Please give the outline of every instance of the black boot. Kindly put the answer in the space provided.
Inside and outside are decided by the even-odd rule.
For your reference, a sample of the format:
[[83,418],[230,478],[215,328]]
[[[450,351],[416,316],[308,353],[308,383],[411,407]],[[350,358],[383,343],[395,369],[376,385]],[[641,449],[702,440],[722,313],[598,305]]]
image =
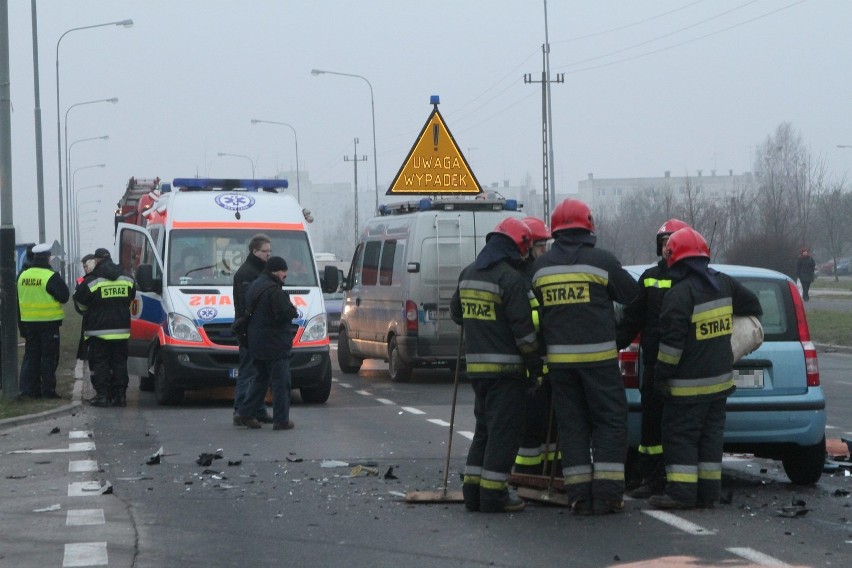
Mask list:
[[126,389],[119,389],[115,394],[113,401],[113,405],[117,407],[127,407],[126,394]]
[[108,398],[105,394],[98,393],[90,402],[91,406],[100,407],[107,407],[111,404]]

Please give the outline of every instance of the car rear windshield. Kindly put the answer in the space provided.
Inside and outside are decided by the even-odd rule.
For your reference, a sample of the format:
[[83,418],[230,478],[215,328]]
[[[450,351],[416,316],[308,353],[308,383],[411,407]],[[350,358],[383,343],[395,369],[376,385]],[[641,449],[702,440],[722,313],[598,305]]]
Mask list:
[[763,312],[760,319],[764,330],[764,341],[798,341],[798,329],[795,318],[795,313],[790,288],[786,280],[774,279],[764,279],[741,277],[737,279],[756,295],[760,302]]

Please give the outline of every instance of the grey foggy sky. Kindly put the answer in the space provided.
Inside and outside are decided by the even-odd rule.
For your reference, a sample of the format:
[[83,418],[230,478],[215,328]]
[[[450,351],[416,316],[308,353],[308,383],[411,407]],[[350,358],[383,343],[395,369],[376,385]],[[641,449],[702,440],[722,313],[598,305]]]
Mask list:
[[[80,192],[80,201],[101,197],[96,241],[112,244],[112,210],[130,176],[171,178],[191,176],[250,177],[251,165],[245,159],[216,156],[220,152],[250,155],[261,178],[295,168],[293,135],[286,127],[250,124],[251,117],[290,123],[297,129],[301,167],[314,183],[351,182],[353,138],[360,138],[359,188],[365,192],[374,186],[369,86],[358,78],[310,75],[312,67],[365,76],[374,90],[379,186],[389,185],[430,112],[429,95],[441,95],[440,111],[482,185],[508,180],[518,185],[528,176],[541,191],[541,88],[522,82],[526,72],[540,79],[544,21],[542,0],[363,0],[359,3],[340,0],[38,0],[40,72],[47,238],[58,238],[55,53],[57,39],[68,29],[131,18],[134,28],[106,27],[69,33],[60,44],[61,116],[71,104],[118,96],[119,104],[91,104],[72,109],[68,122],[69,142],[108,134],[111,140],[75,144],[70,169],[106,162],[107,168],[79,171],[76,187],[102,183],[105,189]],[[852,167],[852,150],[836,149],[837,144],[852,144],[850,69],[852,61],[852,3],[845,0],[575,0],[548,0],[552,73],[565,73],[565,83],[552,85],[556,191],[573,192],[590,171],[598,177],[657,176],[670,169],[673,175],[750,170],[753,149],[783,121],[791,121],[815,156],[824,157],[833,175],[843,177]],[[14,216],[18,243],[37,240],[36,180],[30,1],[9,0]]]

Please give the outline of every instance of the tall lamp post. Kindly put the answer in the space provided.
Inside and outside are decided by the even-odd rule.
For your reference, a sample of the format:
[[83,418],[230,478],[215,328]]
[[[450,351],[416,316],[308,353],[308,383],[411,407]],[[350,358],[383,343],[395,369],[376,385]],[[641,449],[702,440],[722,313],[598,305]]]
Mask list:
[[374,98],[372,85],[368,79],[360,75],[315,69],[312,69],[311,74],[315,76],[323,74],[335,75],[359,78],[360,79],[366,82],[370,90],[372,121],[373,149],[374,158],[373,162],[374,166],[375,202],[375,207],[374,214],[378,209],[378,190],[376,148],[375,112]]
[[59,50],[62,39],[71,32],[109,26],[115,26],[132,27],[133,23],[132,19],[124,20],[73,28],[66,31],[58,38],[56,45],[56,56],[55,60],[56,74],[56,104],[57,126],[57,146],[58,168],[58,185],[60,232],[60,239],[62,239],[65,233],[64,215],[63,206],[63,188],[62,177],[63,173],[62,166],[62,141],[60,99]]
[[251,164],[252,170],[252,179],[255,180],[255,165],[254,160],[250,157],[246,155],[229,153],[222,152],[218,152],[218,156],[221,157],[227,156],[243,158],[248,160]]
[[[79,171],[88,169],[99,168],[105,168],[106,164],[98,164],[96,165],[83,166],[74,170],[71,179],[73,203],[69,202],[69,221],[75,221],[74,227],[77,227],[76,220],[77,215],[76,204],[76,176]],[[72,265],[72,260],[76,266],[78,252],[74,246],[75,242],[70,242],[73,254],[73,258],[69,256],[69,269]],[[72,226],[69,222],[69,228]],[[73,283],[73,274],[71,277]]]
[[267,120],[255,119],[251,119],[251,124],[259,124],[259,123],[285,126],[291,129],[294,135],[296,163],[297,189],[297,201],[301,204],[300,192],[299,159],[297,134],[295,128],[291,125],[287,123]]
[[[105,141],[109,139],[108,135],[87,138],[76,140],[69,145],[67,143],[67,134],[66,137],[66,174],[70,174],[72,161],[71,157],[73,149],[76,144],[85,142],[103,140]],[[66,201],[69,205],[69,214],[71,211],[71,203],[76,203],[76,194],[72,195],[72,185],[70,180],[66,178]],[[69,217],[67,242],[73,245],[75,241],[73,237],[75,233],[76,221],[76,217]],[[69,256],[72,258],[77,255],[78,251],[71,249]]]
[[94,100],[77,103],[69,106],[65,113],[64,124],[65,160],[66,170],[65,174],[66,194],[66,201],[69,190],[69,173],[70,169],[69,160],[68,127],[68,116],[71,110],[76,107],[103,102],[108,102],[114,104],[118,103],[118,98],[113,97],[113,98]]

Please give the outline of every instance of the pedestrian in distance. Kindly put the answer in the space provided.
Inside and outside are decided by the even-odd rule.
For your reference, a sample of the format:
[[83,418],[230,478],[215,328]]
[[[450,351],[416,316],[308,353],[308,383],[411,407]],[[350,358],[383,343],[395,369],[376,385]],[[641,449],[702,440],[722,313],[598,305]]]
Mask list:
[[612,253],[596,247],[595,225],[589,207],[581,201],[569,198],[557,205],[552,214],[550,227],[555,240],[550,250],[534,262],[533,288],[541,306],[541,327],[547,347],[548,377],[553,393],[565,492],[575,514],[586,515],[618,512],[623,509],[624,474],[627,439],[627,400],[618,365],[613,302],[628,304],[637,294],[637,285]]
[[19,315],[19,328],[25,340],[25,352],[20,375],[20,388],[22,397],[40,398],[59,398],[56,388],[56,370],[58,365],[60,344],[59,329],[64,318],[63,305],[69,300],[70,292],[62,277],[50,266],[51,246],[45,242],[33,247],[31,264],[21,272],[17,280],[17,287]]
[[530,229],[517,218],[506,218],[486,235],[486,244],[473,263],[462,270],[450,305],[451,319],[463,327],[467,371],[475,396],[474,410],[475,427],[464,470],[463,495],[466,508],[470,511],[493,512],[514,512],[524,509],[525,502],[509,492],[508,483],[512,466],[519,448],[526,410],[527,392],[541,378],[542,366],[530,303],[530,287],[527,279],[519,271],[523,259],[529,252],[532,242]]
[[672,282],[669,273],[665,246],[672,232],[690,226],[681,220],[672,218],[665,222],[656,232],[656,254],[661,257],[658,263],[644,271],[639,279],[639,293],[635,300],[624,308],[623,315],[617,326],[616,342],[618,349],[626,348],[639,334],[643,365],[641,392],[641,405],[642,411],[641,438],[639,448],[639,471],[641,478],[639,486],[631,491],[630,496],[637,499],[643,499],[663,493],[666,479],[661,430],[663,399],[654,383],[654,370],[659,346],[660,326],[659,318],[664,294],[671,289]]
[[734,391],[731,339],[734,316],[761,316],[763,311],[755,294],[734,279],[709,267],[710,252],[704,237],[692,228],[683,228],[671,234],[666,245],[666,256],[673,287],[664,295],[660,317],[660,339],[654,382],[664,398],[662,421],[662,438],[667,478],[664,495],[651,495],[648,504],[659,509],[712,508],[721,491],[723,443],[727,397]]
[[[235,319],[245,315],[246,309],[246,294],[250,286],[261,274],[271,253],[271,240],[266,234],[256,234],[250,241],[248,245],[248,255],[234,275],[233,280],[233,292]],[[237,411],[244,402],[255,372],[254,363],[246,343],[239,341],[239,365],[234,392],[234,414],[233,421],[234,425],[242,425],[241,421],[237,419]],[[272,419],[268,414],[265,407],[261,405],[253,418],[260,422],[271,423]]]
[[802,289],[802,296],[804,301],[809,301],[809,290],[814,278],[816,264],[807,247],[802,247],[800,254],[797,260],[797,266],[796,273]]
[[255,418],[262,408],[267,390],[271,388],[273,403],[273,430],[291,430],[295,424],[289,419],[291,382],[290,361],[293,338],[292,320],[299,315],[288,294],[282,287],[287,276],[287,263],[282,257],[273,256],[268,259],[263,272],[251,285],[246,294],[246,303],[249,307],[248,336],[249,353],[254,362],[255,373],[248,392],[235,418],[242,424],[253,429],[261,428],[261,423]]
[[[83,379],[84,375],[84,371],[88,366],[88,345],[85,338],[84,333],[86,326],[86,320],[85,311],[81,312],[75,301],[75,308],[82,317],[81,329],[78,344],[74,374],[75,379]],[[93,254],[88,254],[82,257],[81,262],[83,273],[77,280],[77,285],[82,282],[86,274],[90,273],[96,264]]]
[[74,295],[75,304],[83,316],[85,324],[84,335],[88,344],[89,361],[92,372],[92,382],[96,395],[91,401],[91,406],[102,407],[113,406],[126,407],[126,392],[129,381],[127,365],[130,330],[130,307],[136,293],[136,287],[133,278],[122,273],[121,268],[112,261],[109,251],[99,247],[93,254],[94,267],[76,287]]

